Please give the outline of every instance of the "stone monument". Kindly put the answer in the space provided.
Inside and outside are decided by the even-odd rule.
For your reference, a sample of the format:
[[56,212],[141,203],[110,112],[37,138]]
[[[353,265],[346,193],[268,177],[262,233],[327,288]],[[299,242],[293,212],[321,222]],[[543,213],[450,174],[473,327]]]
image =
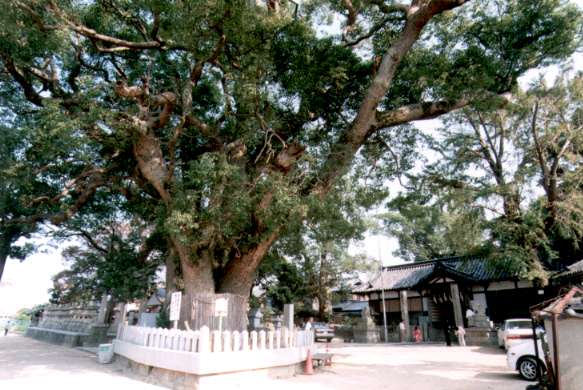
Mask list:
[[[465,336],[467,345],[495,345],[497,342],[497,338],[496,331],[491,328],[490,321],[485,312],[485,305],[475,301],[472,304],[472,311],[473,315],[467,315],[468,328],[466,330],[466,334]],[[466,311],[469,314],[470,310]]]
[[489,318],[485,315],[485,308],[479,303],[475,303],[473,306],[473,315],[468,317],[468,327],[485,328],[490,328],[490,322]]
[[362,310],[360,318],[354,328],[354,341],[360,343],[376,343],[380,341],[380,332],[371,316],[370,310],[368,306]]

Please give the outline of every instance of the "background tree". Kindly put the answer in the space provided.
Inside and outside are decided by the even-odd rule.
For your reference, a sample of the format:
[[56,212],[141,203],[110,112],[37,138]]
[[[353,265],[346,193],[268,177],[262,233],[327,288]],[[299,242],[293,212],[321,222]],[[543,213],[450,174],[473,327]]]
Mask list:
[[[3,91],[16,90],[26,103],[3,100],[3,109],[17,118],[12,127],[30,129],[35,138],[55,129],[50,145],[61,143],[62,158],[54,160],[68,169],[56,170],[54,180],[65,194],[49,202],[64,211],[61,218],[51,218],[56,224],[82,208],[100,191],[122,194],[126,199],[139,199],[142,207],[155,215],[156,230],[164,234],[178,260],[185,290],[190,294],[218,291],[248,296],[256,270],[274,243],[299,227],[311,208],[338,188],[340,177],[373,164],[368,148],[402,158],[409,150],[407,122],[435,117],[514,89],[517,77],[532,67],[564,59],[574,50],[580,17],[576,8],[555,0],[531,2],[514,1],[414,0],[409,4],[377,2],[314,2],[297,21],[273,1],[266,10],[243,1],[128,2],[115,0],[87,2],[67,1],[12,0],[0,18],[0,53]],[[315,18],[330,10],[344,22],[343,36],[321,37],[316,32]],[[82,163],[69,169],[79,152]],[[29,111],[24,119],[15,114],[24,108]],[[65,139],[80,145],[71,151]],[[40,216],[28,220],[42,221]]]
[[152,250],[144,238],[146,229],[135,220],[130,223],[111,220],[102,220],[100,226],[89,231],[80,228],[74,233],[82,239],[80,245],[70,246],[63,251],[63,257],[69,268],[53,276],[54,286],[51,291],[51,302],[60,304],[96,300],[100,300],[103,295],[111,296],[111,302],[129,302],[139,299],[145,299],[156,288],[155,273],[161,264],[161,252]]
[[[579,151],[581,147],[580,101],[581,75],[569,81],[559,78],[551,88],[543,82],[536,83],[526,92],[518,93],[513,101],[501,108],[473,107],[448,116],[444,126],[434,138],[433,150],[438,153],[439,160],[431,164],[417,177],[409,177],[410,188],[390,203],[389,207],[399,212],[388,219],[388,227],[400,240],[402,250],[412,259],[424,259],[446,255],[461,255],[481,252],[495,257],[515,260],[514,264],[531,277],[545,279],[545,268],[559,268],[576,260],[580,253],[582,204],[580,195],[581,161]],[[460,229],[465,235],[462,245],[471,245],[454,251],[448,244]],[[462,219],[449,226],[441,221],[453,212]],[[453,198],[460,202],[444,211],[441,205],[450,203]]]
[[398,240],[399,246],[394,255],[407,261],[422,261],[451,256],[475,254],[481,251],[483,240],[485,215],[484,210],[475,206],[473,194],[469,194],[461,188],[450,188],[440,183],[435,183],[432,176],[426,176],[417,177],[410,174],[407,181],[406,189],[387,203],[387,212],[379,215],[385,231],[391,236]]

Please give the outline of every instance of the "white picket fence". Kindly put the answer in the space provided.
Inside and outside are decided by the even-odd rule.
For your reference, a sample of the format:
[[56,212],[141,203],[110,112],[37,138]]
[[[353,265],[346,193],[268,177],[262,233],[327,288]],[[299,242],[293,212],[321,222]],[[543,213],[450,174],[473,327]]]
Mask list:
[[306,360],[309,351],[315,352],[314,336],[312,331],[289,330],[285,328],[279,330],[264,332],[210,331],[206,326],[196,331],[189,331],[131,326],[120,326],[118,337],[114,342],[114,352],[134,362],[153,367],[200,376],[205,376],[226,373],[242,373],[248,371],[281,367],[294,367]]
[[119,340],[146,347],[198,353],[219,352],[253,351],[260,350],[272,350],[284,348],[308,347],[314,344],[313,331],[288,330],[285,326],[280,330],[243,332],[233,331],[210,331],[208,327],[204,327],[196,331],[186,331],[175,329],[168,329],[132,326],[122,326],[118,335]]

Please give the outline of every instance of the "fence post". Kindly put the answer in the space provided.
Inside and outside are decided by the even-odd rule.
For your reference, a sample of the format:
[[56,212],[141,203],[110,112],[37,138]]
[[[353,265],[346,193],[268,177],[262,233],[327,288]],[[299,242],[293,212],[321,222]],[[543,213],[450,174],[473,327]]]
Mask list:
[[269,330],[268,335],[268,349],[273,350],[274,348],[274,332],[273,330]]
[[199,348],[199,352],[203,353],[210,352],[210,332],[208,327],[207,326],[203,326],[200,331]]
[[287,348],[290,346],[289,343],[289,331],[287,327],[283,327],[282,338],[282,346],[283,348]]
[[165,338],[163,333],[164,329],[160,328],[157,328],[158,339],[158,343],[157,347],[160,348],[164,348]]
[[168,349],[172,348],[171,347],[171,340],[170,333],[168,329],[163,329],[162,333],[163,335],[163,348]]
[[167,344],[169,348],[169,349],[174,350],[176,349],[177,339],[178,337],[176,328],[173,328],[169,330],[168,341],[169,341]]
[[239,332],[237,331],[233,331],[232,335],[233,337],[233,351],[236,352],[240,350],[241,348],[241,336]]
[[242,345],[242,350],[245,351],[249,350],[249,332],[245,330],[245,331],[242,332],[242,341],[241,339]]
[[141,342],[140,344],[144,346],[148,346],[148,340],[149,332],[147,328],[141,327],[140,326],[141,338]]
[[220,352],[222,351],[221,340],[221,334],[218,330],[214,330],[213,332],[212,330],[212,352]]
[[265,350],[266,348],[266,332],[263,330],[262,329],[259,333],[259,347],[261,350]]
[[251,350],[253,350],[254,351],[258,349],[258,342],[257,344],[258,339],[258,335],[256,331],[252,331],[251,334]]
[[198,330],[197,330],[193,332],[192,337],[192,342],[191,351],[194,352],[200,352],[200,348],[201,332]]
[[184,351],[186,344],[188,335],[189,337],[189,332],[185,331],[180,331],[180,338],[179,347],[178,345],[179,350]]
[[224,330],[222,336],[223,340],[223,348],[224,352],[232,352],[231,341],[231,332],[227,330]]
[[188,352],[192,351],[192,331],[189,331],[185,332],[184,340],[182,348],[182,350]]
[[276,349],[280,349],[281,347],[281,331],[282,330],[278,329],[275,332],[275,347]]

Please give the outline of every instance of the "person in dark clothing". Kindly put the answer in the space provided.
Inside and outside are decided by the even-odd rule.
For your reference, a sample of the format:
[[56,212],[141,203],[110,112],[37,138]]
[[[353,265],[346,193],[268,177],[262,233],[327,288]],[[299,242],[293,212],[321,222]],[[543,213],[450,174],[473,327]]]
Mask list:
[[452,343],[450,335],[450,326],[448,321],[446,320],[444,323],[444,333],[447,347],[452,345]]

